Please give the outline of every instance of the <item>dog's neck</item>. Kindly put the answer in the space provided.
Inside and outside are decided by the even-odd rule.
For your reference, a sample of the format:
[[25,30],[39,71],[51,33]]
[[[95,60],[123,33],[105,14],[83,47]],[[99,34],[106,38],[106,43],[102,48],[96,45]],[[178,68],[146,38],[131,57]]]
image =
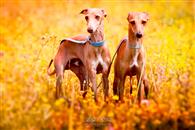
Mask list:
[[130,29],[128,31],[128,44],[135,45],[136,47],[137,44],[141,44],[142,46],[142,39],[144,38],[138,38],[136,37],[134,32]]
[[90,40],[93,42],[99,42],[104,40],[104,29],[103,20],[97,28],[95,32],[90,34]]
[[127,49],[129,52],[128,54],[132,57],[130,62],[130,68],[134,67],[135,65],[137,68],[138,64],[138,58],[139,54],[142,44],[142,38],[138,38],[136,37],[134,32],[130,29],[128,31],[128,42]]

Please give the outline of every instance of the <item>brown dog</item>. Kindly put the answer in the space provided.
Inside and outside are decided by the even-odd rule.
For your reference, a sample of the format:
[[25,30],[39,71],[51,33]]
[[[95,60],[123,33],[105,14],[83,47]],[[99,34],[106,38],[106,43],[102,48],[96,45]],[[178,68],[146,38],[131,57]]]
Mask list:
[[[145,73],[145,52],[144,50],[142,41],[143,41],[144,28],[149,18],[148,14],[146,13],[132,12],[130,14],[129,12],[127,19],[129,23],[128,36],[128,38],[124,38],[121,42],[120,45],[115,62],[114,69],[114,74],[115,74],[114,78],[113,89],[114,95],[118,95],[120,100],[123,100],[123,96],[124,86],[126,76],[130,76],[130,94],[132,94],[132,86],[131,79],[132,81],[132,76],[137,76],[137,81],[141,83],[142,83],[143,80],[145,95],[147,99],[148,92],[149,90],[148,86],[148,82]],[[139,87],[138,94],[138,100],[140,103],[141,99],[141,86]]]
[[[69,60],[65,67],[65,70],[71,70],[78,78],[80,82],[81,91],[86,91],[87,87],[87,82],[86,84],[87,79],[86,74],[86,69],[83,64],[79,58],[75,56],[75,58],[69,59]],[[79,35],[77,36],[69,38],[73,40],[79,40],[77,41],[81,42],[87,39],[89,37],[85,35]],[[51,73],[49,69],[53,61],[54,60],[51,60],[49,66],[48,65],[47,72],[49,76],[50,74],[50,76],[56,73],[56,72],[55,68],[53,72],[52,71]],[[59,94],[63,94],[61,92],[61,87],[58,87],[57,91],[56,92],[56,98],[58,98],[62,95]],[[60,44],[60,45],[65,42],[70,42],[72,41],[67,40],[62,40]],[[68,48],[73,49],[75,48],[71,45],[69,45],[70,47]],[[83,96],[85,96],[86,93],[85,92]],[[73,41],[72,44],[76,44],[77,43],[73,43]]]
[[[73,71],[77,76],[80,79],[81,85],[85,82],[83,81],[89,79],[92,83],[92,88],[94,92],[94,98],[96,102],[97,100],[97,93],[96,74],[102,73],[103,84],[104,88],[104,100],[108,96],[108,92],[109,86],[108,80],[110,60],[110,54],[106,44],[104,44],[104,28],[103,21],[105,16],[106,18],[106,14],[105,11],[101,9],[91,8],[89,9],[85,9],[81,11],[81,14],[84,14],[87,22],[87,30],[90,34],[90,36],[87,36],[81,35],[63,40],[60,45],[59,49],[54,59],[54,63],[55,69],[53,72],[48,71],[49,75],[56,73],[57,78],[56,85],[56,96],[58,99],[61,95],[61,86],[63,78],[63,74],[65,69],[69,69]],[[84,41],[85,44],[81,45],[76,43],[77,39],[79,41]],[[48,65],[48,70],[49,68],[52,62],[51,60],[49,67]]]

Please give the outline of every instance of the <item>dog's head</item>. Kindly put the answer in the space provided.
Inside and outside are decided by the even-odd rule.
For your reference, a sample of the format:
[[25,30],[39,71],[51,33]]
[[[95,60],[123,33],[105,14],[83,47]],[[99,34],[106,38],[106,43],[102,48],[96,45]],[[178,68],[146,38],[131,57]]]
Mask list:
[[147,13],[143,12],[130,12],[128,15],[127,19],[129,23],[129,29],[131,29],[137,38],[141,38],[144,34],[144,28],[146,24],[149,19],[149,15]]
[[94,8],[87,8],[89,9],[85,9],[80,12],[80,13],[85,15],[85,17],[87,24],[87,31],[90,33],[94,33],[97,29],[99,25],[100,25],[104,18],[105,17],[107,16],[106,12],[102,9]]

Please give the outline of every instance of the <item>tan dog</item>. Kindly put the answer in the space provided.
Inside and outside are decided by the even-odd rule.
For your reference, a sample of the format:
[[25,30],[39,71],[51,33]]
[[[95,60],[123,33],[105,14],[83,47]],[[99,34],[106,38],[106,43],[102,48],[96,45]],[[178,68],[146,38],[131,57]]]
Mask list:
[[[63,78],[63,74],[65,69],[71,69],[77,76],[80,80],[82,86],[82,82],[83,82],[89,78],[92,84],[92,88],[94,92],[94,98],[96,102],[97,100],[97,93],[96,74],[102,73],[103,84],[104,88],[104,100],[108,96],[108,92],[109,86],[108,80],[110,60],[110,53],[105,43],[104,45],[104,28],[103,21],[106,16],[106,14],[104,10],[95,8],[91,8],[89,9],[85,9],[81,11],[81,14],[84,14],[87,22],[87,31],[91,34],[88,36],[80,35],[78,36],[63,40],[60,45],[59,49],[54,59],[54,63],[55,69],[52,73],[48,69],[48,73],[51,75],[55,73],[56,73],[57,78],[56,85],[56,96],[58,99],[61,95],[61,86]],[[82,45],[75,43],[75,40],[84,41],[86,40],[85,44]],[[50,64],[48,68],[49,69],[50,66],[52,62],[50,62]],[[76,64],[75,62],[77,62],[77,66]]]
[[[120,46],[118,50],[116,60],[115,59],[114,72],[115,76],[114,77],[113,89],[114,95],[118,95],[120,100],[123,100],[124,85],[126,76],[130,76],[130,94],[132,94],[132,84],[131,79],[132,81],[132,76],[137,75],[137,79],[138,83],[140,79],[141,84],[143,80],[145,95],[147,99],[148,91],[149,91],[148,82],[145,73],[145,52],[143,47],[143,43],[144,28],[149,18],[148,13],[132,12],[128,14],[128,18],[127,19],[129,23],[128,36],[128,38],[125,38],[121,41]],[[141,86],[139,87],[138,94],[138,100],[140,103],[141,99]]]

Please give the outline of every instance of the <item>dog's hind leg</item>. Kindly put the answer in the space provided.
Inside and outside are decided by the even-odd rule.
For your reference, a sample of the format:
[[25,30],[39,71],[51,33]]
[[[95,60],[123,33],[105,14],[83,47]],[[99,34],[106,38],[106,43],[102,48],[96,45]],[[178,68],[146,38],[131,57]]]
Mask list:
[[123,96],[124,90],[125,76],[126,78],[125,73],[125,72],[120,70],[120,74],[119,72],[118,74],[119,70],[115,70],[115,74],[113,88],[114,95],[118,95],[119,99],[119,100],[123,101]]
[[132,85],[132,76],[130,76],[130,95],[131,95],[133,90]]
[[75,74],[78,78],[80,82],[80,90],[83,91],[84,91],[83,97],[84,97],[86,96],[87,86],[86,70],[83,64],[82,64],[78,66],[74,66],[74,65],[70,67],[72,68],[70,68],[73,73],[75,73]]
[[119,83],[119,100],[123,101],[123,99],[124,87],[125,77],[121,77],[123,78],[120,78]]
[[80,90],[83,91],[84,87],[83,88],[84,84],[83,86],[84,82],[85,78],[84,79],[84,74],[82,72],[82,66],[74,66],[74,65],[70,67],[70,69],[74,74],[75,72],[75,74],[78,78],[80,82]]
[[113,94],[115,95],[119,95],[118,88],[119,84],[119,80],[115,75],[113,85]]
[[63,76],[64,70],[64,65],[62,64],[55,66],[57,80],[56,81],[56,99],[57,99],[63,96],[62,93],[62,87],[61,89],[62,85],[63,78],[64,74]]
[[84,91],[83,96],[84,99],[87,93],[87,89],[88,85],[87,80],[87,76],[86,72],[87,74],[85,66],[82,64],[79,69],[80,69],[80,80],[82,81],[81,84],[82,87],[81,90]]

